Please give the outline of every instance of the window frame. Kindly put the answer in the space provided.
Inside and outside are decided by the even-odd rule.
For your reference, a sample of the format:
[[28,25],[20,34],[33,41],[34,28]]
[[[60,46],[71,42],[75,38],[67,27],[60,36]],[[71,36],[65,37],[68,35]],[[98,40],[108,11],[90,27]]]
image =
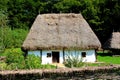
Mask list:
[[52,57],[52,54],[51,53],[47,53],[47,56],[45,57],[50,58]]
[[87,57],[86,56],[86,52],[81,52],[82,59],[83,58]]

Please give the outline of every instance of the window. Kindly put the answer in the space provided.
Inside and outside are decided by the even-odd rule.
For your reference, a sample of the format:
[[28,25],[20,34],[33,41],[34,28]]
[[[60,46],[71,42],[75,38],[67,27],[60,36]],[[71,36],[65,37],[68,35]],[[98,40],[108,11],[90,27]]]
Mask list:
[[86,52],[82,52],[82,57],[86,57]]
[[47,53],[47,57],[51,57],[51,53]]

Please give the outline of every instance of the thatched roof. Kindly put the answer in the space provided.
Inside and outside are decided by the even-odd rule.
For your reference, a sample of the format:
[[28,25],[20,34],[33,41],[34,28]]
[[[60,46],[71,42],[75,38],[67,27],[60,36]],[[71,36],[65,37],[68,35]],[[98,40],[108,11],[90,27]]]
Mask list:
[[120,32],[113,32],[109,40],[104,44],[103,48],[106,49],[120,49]]
[[71,13],[69,14],[44,14],[38,15],[33,24],[27,37],[22,46],[22,49],[25,50],[31,50],[48,49],[69,49],[73,48],[82,49],[98,49],[101,45],[101,44],[96,36],[84,18],[83,18],[81,14],[75,14]]

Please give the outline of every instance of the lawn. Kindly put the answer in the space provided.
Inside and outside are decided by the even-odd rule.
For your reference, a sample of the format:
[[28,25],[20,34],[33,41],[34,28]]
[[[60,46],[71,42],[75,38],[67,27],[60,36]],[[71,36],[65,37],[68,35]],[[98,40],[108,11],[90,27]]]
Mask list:
[[120,64],[120,56],[101,56],[99,55],[97,56],[98,62],[103,62],[113,64]]
[[112,53],[107,51],[104,53],[101,51],[97,53],[97,61],[99,62],[103,62],[111,64],[120,64],[120,55],[118,56],[113,56]]

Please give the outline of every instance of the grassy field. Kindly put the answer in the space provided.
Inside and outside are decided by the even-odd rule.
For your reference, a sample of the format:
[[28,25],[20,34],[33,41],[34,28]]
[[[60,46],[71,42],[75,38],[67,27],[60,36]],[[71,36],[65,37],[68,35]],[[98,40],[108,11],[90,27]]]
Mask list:
[[98,62],[103,62],[113,64],[120,64],[120,55],[119,57],[117,56],[98,56],[100,55],[97,56]]
[[111,64],[120,64],[120,55],[118,56],[113,56],[112,53],[106,51],[105,53],[101,52],[98,52],[97,55],[97,61],[99,62],[103,62]]

